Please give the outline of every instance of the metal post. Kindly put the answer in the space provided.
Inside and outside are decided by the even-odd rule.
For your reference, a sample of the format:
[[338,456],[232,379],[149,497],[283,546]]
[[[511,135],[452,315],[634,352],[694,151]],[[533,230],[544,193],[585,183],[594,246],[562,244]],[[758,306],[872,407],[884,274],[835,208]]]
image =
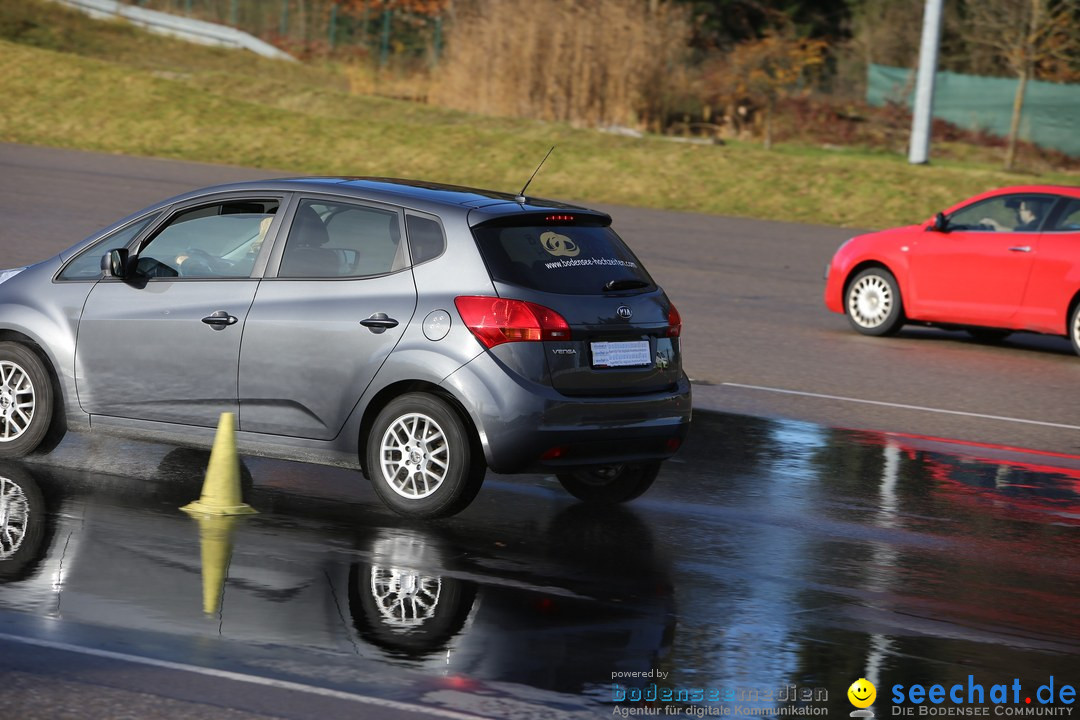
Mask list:
[[361,22],[362,32],[362,36],[361,43],[365,50],[369,49],[369,3],[364,3]]
[[929,153],[932,117],[932,108],[938,51],[941,32],[942,8],[943,0],[926,0],[924,14],[912,125],[909,155],[909,164],[926,164],[929,160]]
[[238,26],[238,0],[231,0],[230,15],[230,24],[234,27]]
[[435,17],[433,48],[433,65],[437,66],[440,58],[442,46],[442,21],[441,14]]
[[335,47],[335,42],[337,19],[337,5],[335,2],[331,7],[329,22],[328,40],[330,49],[332,52]]
[[383,15],[383,22],[380,45],[379,68],[385,67],[388,58],[391,24],[391,11],[388,6]]

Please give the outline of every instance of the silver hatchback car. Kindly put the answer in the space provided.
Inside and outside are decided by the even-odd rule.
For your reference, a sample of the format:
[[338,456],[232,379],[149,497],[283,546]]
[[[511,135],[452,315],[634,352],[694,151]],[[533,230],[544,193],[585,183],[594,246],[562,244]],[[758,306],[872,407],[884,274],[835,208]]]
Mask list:
[[402,180],[363,178],[302,178],[216,186],[169,199],[119,221],[48,261],[0,273],[0,458],[53,448],[69,428],[189,445],[210,445],[222,412],[236,413],[238,448],[244,453],[361,468],[387,506],[404,515],[435,518],[459,512],[475,498],[487,468],[502,473],[548,470],[581,500],[608,503],[627,501],[645,492],[685,437],[691,417],[690,383],[681,368],[679,313],[599,211],[508,194]]

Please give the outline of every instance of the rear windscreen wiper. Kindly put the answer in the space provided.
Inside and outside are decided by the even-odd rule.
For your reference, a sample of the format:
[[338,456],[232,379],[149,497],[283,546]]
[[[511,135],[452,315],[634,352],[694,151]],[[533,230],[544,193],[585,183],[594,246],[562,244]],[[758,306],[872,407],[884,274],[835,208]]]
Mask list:
[[605,292],[644,288],[650,286],[649,282],[638,279],[619,279],[609,281],[602,287]]

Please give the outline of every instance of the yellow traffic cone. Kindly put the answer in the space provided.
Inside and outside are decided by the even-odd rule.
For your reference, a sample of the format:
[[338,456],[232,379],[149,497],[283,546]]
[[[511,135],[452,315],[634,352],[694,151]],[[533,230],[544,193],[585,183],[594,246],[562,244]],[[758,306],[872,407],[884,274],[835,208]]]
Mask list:
[[233,413],[222,413],[217,430],[200,499],[180,508],[189,514],[230,515],[250,514],[258,512],[242,501],[240,482],[240,465],[236,449],[235,432],[235,419]]
[[214,615],[218,613],[222,604],[225,581],[231,557],[232,547],[232,535],[237,518],[225,516],[196,515],[195,519],[199,523],[202,569],[203,599],[203,607],[205,615]]

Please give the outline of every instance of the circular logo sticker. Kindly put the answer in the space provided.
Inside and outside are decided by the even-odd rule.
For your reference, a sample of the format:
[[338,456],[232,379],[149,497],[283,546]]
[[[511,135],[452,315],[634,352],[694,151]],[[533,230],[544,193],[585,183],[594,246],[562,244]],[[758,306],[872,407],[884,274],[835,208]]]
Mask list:
[[554,256],[563,256],[572,257],[577,256],[580,252],[580,248],[569,237],[553,232],[549,231],[543,233],[540,238],[544,248],[548,253]]

